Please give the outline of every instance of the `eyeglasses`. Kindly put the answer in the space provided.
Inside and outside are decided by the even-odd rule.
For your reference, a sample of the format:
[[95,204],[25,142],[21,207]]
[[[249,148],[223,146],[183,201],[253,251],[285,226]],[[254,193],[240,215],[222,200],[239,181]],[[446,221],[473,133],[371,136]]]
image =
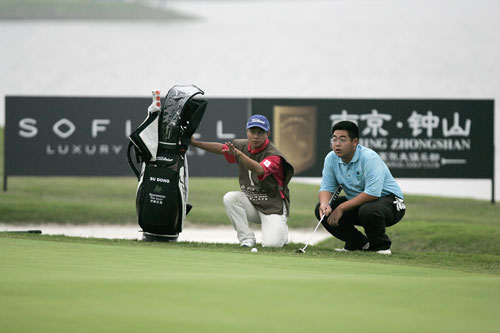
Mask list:
[[342,144],[343,144],[349,141],[349,139],[344,137],[340,137],[342,138],[333,138],[330,140],[330,144],[334,144],[338,142]]

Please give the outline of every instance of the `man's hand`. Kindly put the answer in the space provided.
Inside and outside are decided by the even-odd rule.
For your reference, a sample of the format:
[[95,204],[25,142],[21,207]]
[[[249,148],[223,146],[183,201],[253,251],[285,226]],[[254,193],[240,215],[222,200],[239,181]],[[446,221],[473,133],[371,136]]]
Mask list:
[[329,216],[327,221],[329,225],[335,227],[339,225],[339,221],[343,215],[343,210],[342,210],[339,205]]
[[320,216],[322,217],[324,215],[329,216],[332,211],[332,210],[329,204],[327,203],[323,204],[321,204],[319,208]]
[[241,151],[235,147],[233,143],[229,142],[225,142],[226,147],[227,145],[227,150],[225,149],[222,150],[222,153],[227,153],[233,155],[238,159],[239,163],[241,163],[249,170],[253,173],[259,176],[264,174],[264,169],[260,164],[260,163],[252,159],[246,155]]
[[225,144],[228,148],[227,150],[223,150],[223,152],[228,153],[236,157],[238,157],[238,155],[237,155],[239,150],[235,147],[233,143],[229,142],[225,142]]

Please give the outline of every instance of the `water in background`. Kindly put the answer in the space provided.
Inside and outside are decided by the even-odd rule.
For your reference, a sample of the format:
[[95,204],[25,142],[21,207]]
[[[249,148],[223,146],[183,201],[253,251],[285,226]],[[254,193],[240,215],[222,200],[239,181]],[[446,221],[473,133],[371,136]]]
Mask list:
[[[200,17],[197,21],[164,22],[0,21],[0,126],[4,125],[4,95],[21,95],[149,96],[151,89],[159,88],[165,91],[175,84],[197,84],[210,97],[290,97],[363,98],[484,98],[500,100],[500,0],[415,0],[279,1],[171,1],[167,4],[179,11]],[[489,199],[491,188],[490,181],[474,180],[471,184],[458,181],[427,181],[401,180],[406,192],[449,194]],[[496,134],[496,170],[499,175],[500,138]],[[496,128],[500,128],[500,112],[496,106]]]

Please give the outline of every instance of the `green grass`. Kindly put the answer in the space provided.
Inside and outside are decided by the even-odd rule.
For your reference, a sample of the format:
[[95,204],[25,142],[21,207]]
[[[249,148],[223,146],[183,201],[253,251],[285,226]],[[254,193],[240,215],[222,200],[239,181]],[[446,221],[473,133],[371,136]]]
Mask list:
[[[105,223],[135,223],[135,193],[138,181],[132,177],[105,178],[101,177],[8,177],[8,191],[0,193],[0,221],[12,223],[21,222],[88,223],[96,222]],[[467,199],[457,199],[421,196],[406,195],[408,210],[403,222],[416,224],[428,222],[434,225],[443,224],[456,226],[449,230],[451,235],[455,227],[462,228],[464,224],[485,228],[489,226],[495,228],[500,214],[500,206],[486,201]],[[190,177],[190,186],[189,201],[194,207],[188,218],[190,222],[209,224],[226,224],[227,220],[222,202],[223,194],[231,190],[239,190],[236,178],[208,178]],[[314,185],[292,183],[290,186],[292,199],[291,213],[289,227],[309,227],[315,223],[312,212],[316,204],[318,187]]]
[[[387,256],[361,252],[337,253],[332,248],[344,245],[332,237],[317,245],[308,247],[306,254],[294,253],[301,244],[290,244],[281,249],[260,248],[257,254],[231,244],[183,243],[147,243],[138,241],[93,239],[0,232],[0,326],[4,332],[87,332],[96,331],[117,332],[140,331],[212,332],[299,331],[363,331],[367,329],[388,332],[497,331],[500,289],[500,227],[498,223],[500,208],[486,201],[418,196],[406,196],[408,211],[403,221],[387,230],[393,242],[393,255]],[[136,224],[135,209],[136,180],[131,177],[109,178],[87,177],[9,177],[9,192],[0,192],[0,222],[12,224],[37,223],[69,223]],[[221,198],[226,191],[238,189],[237,179],[192,178],[190,182],[190,202],[195,206],[189,216],[189,224],[228,224]],[[289,226],[313,229],[317,222],[312,212],[317,200],[317,186],[292,183],[291,187],[292,207]],[[0,169],[3,173],[3,129],[0,128]]]
[[[450,267],[475,272],[497,272],[500,259],[500,247],[497,242],[500,237],[500,227],[498,223],[500,208],[498,204],[493,205],[487,201],[407,195],[406,199],[407,213],[402,221],[387,231],[393,242],[392,248],[393,252],[403,254],[408,261],[420,265],[440,266],[443,262]],[[91,177],[8,177],[8,192],[0,192],[0,223],[17,224],[39,224],[41,229],[44,223],[74,224],[137,224],[135,209],[135,196],[137,181],[132,177],[107,178]],[[236,178],[201,178],[191,177],[189,201],[194,207],[188,217],[188,226],[196,224],[209,225],[229,225],[222,201],[223,196],[227,191],[239,189]],[[313,229],[317,222],[312,213],[317,200],[317,186],[293,183],[290,185],[292,202],[289,224],[291,228],[308,228]],[[332,248],[344,246],[341,242],[332,237],[315,247],[331,252]],[[3,129],[0,128],[0,168],[3,168]]]
[[59,223],[63,224],[70,223],[76,224],[81,223],[104,223],[108,224],[123,223],[132,223],[136,220],[135,213],[135,193],[137,186],[137,181],[132,178],[102,178],[34,177],[8,177],[8,191],[0,194],[0,221],[9,223],[28,222],[32,223],[43,222]]
[[146,1],[129,2],[125,1],[75,0],[0,0],[0,20],[153,20],[167,22],[174,20],[194,19],[196,17],[180,13],[172,9],[168,8],[159,9],[148,6]]
[[[21,222],[86,223],[136,223],[135,202],[135,194],[137,187],[137,180],[132,177],[103,178],[92,177],[8,177],[8,192],[0,194],[0,222],[16,223]],[[189,201],[194,207],[188,217],[189,222],[215,225],[228,223],[221,197],[228,191],[240,189],[236,178],[204,178],[190,177],[190,186]],[[317,198],[317,186],[294,183],[290,185],[293,198],[289,227],[309,227],[314,220],[312,214]]]
[[230,246],[199,244],[161,244],[124,241],[87,240],[48,236],[12,235],[0,233],[0,268],[0,324],[3,331],[29,332],[150,331],[169,330],[179,332],[203,331],[207,332],[232,331],[252,332],[259,331],[315,332],[322,331],[364,331],[369,324],[370,330],[390,332],[495,331],[497,327],[497,314],[499,310],[500,280],[497,275],[471,273],[398,264],[398,256],[380,258],[374,254],[364,254],[365,259],[350,258],[329,252],[299,255],[288,249],[274,250],[262,249],[255,255],[234,245]]

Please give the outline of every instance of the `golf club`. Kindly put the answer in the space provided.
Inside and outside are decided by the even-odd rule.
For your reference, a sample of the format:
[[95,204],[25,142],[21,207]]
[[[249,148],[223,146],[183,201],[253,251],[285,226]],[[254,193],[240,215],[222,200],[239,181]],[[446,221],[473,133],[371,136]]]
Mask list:
[[[296,250],[296,253],[305,253],[305,250],[308,246],[312,240],[315,233],[319,226],[323,221],[323,220],[326,216],[327,215],[323,215],[316,226],[309,240],[303,248],[300,248]],[[338,197],[343,187],[342,185],[339,185],[336,189],[331,198],[330,199],[328,204],[331,205]]]

